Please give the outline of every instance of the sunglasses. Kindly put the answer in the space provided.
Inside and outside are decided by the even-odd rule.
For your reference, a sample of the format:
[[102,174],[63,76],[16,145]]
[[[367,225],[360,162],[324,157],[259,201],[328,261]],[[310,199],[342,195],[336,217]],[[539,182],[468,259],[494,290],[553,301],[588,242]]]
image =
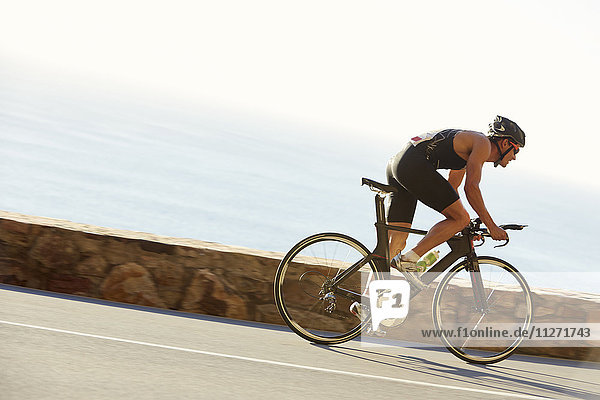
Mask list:
[[509,141],[509,142],[512,146],[514,150],[514,154],[516,155],[519,151],[520,149],[518,145],[516,143]]

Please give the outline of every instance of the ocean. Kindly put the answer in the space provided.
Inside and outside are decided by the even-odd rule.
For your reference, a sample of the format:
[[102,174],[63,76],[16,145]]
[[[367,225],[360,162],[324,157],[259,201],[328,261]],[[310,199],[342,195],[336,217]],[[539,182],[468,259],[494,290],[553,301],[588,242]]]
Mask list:
[[[415,132],[400,132],[397,138],[381,139],[374,131],[352,136],[331,128],[205,104],[149,93],[144,94],[50,80],[29,80],[0,70],[0,209],[96,225],[215,242],[284,253],[301,239],[316,232],[333,231],[349,234],[371,248],[375,245],[373,194],[360,184],[362,176],[385,182],[385,164]],[[598,190],[517,169],[495,169],[490,165],[485,167],[482,189],[487,206],[497,223],[528,223],[526,230],[512,233],[509,246],[494,250],[490,239],[478,252],[503,258],[524,272],[533,287],[547,287],[599,293],[600,264],[597,260],[596,228],[600,223],[596,208],[600,199]],[[438,214],[420,205],[413,227],[427,229],[440,219]]]

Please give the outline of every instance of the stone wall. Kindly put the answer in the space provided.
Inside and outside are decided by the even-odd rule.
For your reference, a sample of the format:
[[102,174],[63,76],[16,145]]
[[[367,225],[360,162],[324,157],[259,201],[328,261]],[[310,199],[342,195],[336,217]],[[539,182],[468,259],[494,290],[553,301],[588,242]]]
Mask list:
[[[110,229],[58,220],[0,211],[0,283],[121,302],[267,323],[284,324],[275,307],[273,296],[273,277],[283,254],[249,249],[195,240],[164,237],[145,233]],[[600,296],[560,291],[536,291],[535,298],[537,322],[555,322],[558,315],[565,321],[600,323]],[[433,291],[429,289],[410,302],[411,311],[406,324],[390,332],[391,337],[408,340],[419,340],[413,337],[402,336],[402,332],[417,332],[417,327],[431,328],[431,299]],[[560,348],[524,348],[525,353],[600,361],[600,355],[596,347]]]
[[187,239],[177,239],[136,232],[104,228],[45,218],[0,212],[0,283],[128,303],[248,320],[273,323],[282,323],[274,304],[272,282],[281,254],[267,252]]

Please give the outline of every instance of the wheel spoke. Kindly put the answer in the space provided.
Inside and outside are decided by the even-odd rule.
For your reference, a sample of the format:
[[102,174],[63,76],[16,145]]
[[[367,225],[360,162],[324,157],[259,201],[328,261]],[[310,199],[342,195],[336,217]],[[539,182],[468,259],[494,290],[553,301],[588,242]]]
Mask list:
[[[488,257],[480,257],[478,261],[480,269],[480,277],[487,304],[484,308],[478,307],[471,279],[465,278],[467,269],[466,262],[456,267],[443,278],[434,296],[434,323],[437,329],[450,331],[460,326],[473,332],[482,331],[484,326],[499,329],[508,325],[526,327],[530,324],[533,311],[530,290],[524,279],[513,267],[499,259]],[[469,334],[462,338],[452,337],[452,335],[442,336],[442,341],[451,352],[461,358],[470,362],[485,363],[497,362],[509,356],[520,342],[522,338],[475,338]]]
[[318,343],[340,343],[359,335],[363,327],[361,320],[350,312],[350,306],[363,293],[361,271],[366,267],[373,273],[373,277],[378,276],[375,264],[370,262],[348,276],[337,287],[330,286],[335,278],[369,254],[368,250],[356,240],[342,234],[320,234],[309,237],[297,244],[283,259],[278,269],[275,280],[275,300],[281,315],[290,328],[305,339]]

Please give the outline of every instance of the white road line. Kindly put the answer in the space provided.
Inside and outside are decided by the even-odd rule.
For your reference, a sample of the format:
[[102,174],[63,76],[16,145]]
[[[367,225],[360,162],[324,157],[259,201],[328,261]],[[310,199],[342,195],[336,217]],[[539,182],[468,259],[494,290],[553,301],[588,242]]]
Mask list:
[[165,349],[181,351],[205,355],[273,365],[320,372],[379,380],[422,386],[432,387],[444,389],[465,391],[470,392],[507,397],[538,400],[546,398],[543,397],[487,390],[461,387],[457,386],[439,384],[389,377],[352,372],[308,366],[276,361],[212,352],[158,344],[85,333],[39,326],[0,320],[2,324],[17,326],[79,336],[113,341]]

